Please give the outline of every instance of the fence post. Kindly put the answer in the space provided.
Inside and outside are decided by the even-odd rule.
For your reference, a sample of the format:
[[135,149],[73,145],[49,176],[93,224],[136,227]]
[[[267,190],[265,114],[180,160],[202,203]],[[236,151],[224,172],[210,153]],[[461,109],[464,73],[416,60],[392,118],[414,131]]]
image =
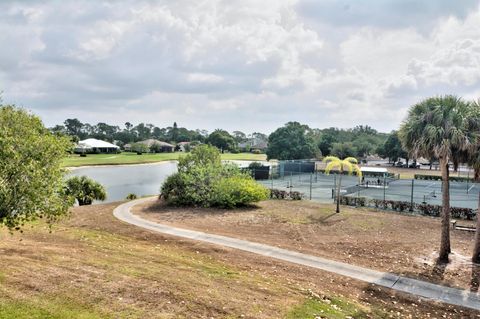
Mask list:
[[274,187],[273,180],[273,166],[274,165],[270,166],[271,174],[270,173],[271,183],[271,191],[273,191],[273,185]]
[[467,195],[469,192],[469,184],[468,186],[469,180],[469,171],[470,169],[467,165],[467,179],[466,183],[467,187]]
[[410,212],[413,212],[414,202],[413,203],[414,191],[414,179],[412,179],[411,192],[411,199]]
[[302,169],[301,171],[302,163],[301,161],[299,164],[299,181],[301,181]]
[[384,173],[383,178],[383,199],[384,209],[386,209],[386,177]]
[[313,171],[310,175],[310,200],[312,199],[312,195],[313,183]]

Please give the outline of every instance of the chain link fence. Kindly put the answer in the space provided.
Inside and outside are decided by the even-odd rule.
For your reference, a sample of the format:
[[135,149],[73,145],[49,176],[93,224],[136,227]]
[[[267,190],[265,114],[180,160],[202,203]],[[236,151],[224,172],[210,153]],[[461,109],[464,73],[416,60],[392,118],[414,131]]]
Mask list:
[[[407,207],[411,211],[417,211],[422,209],[422,205],[439,206],[442,202],[442,182],[437,180],[399,179],[398,175],[378,173],[365,173],[361,179],[356,176],[333,174],[325,174],[316,162],[310,161],[281,161],[266,168],[255,168],[262,171],[263,177],[256,179],[270,189],[282,190],[288,192],[301,192],[304,198],[325,203],[334,203],[338,183],[341,183],[341,196],[345,198],[344,203],[349,204],[353,203],[357,206],[370,206],[380,208],[395,209],[398,205]],[[480,184],[465,179],[465,181],[450,181],[450,202],[452,207],[477,210],[480,188]],[[397,205],[393,202],[402,203]]]

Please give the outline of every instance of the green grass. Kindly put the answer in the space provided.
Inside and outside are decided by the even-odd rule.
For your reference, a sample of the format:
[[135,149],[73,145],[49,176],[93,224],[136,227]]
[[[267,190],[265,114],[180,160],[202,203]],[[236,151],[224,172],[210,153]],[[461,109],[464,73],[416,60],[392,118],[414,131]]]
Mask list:
[[[184,155],[184,153],[168,153],[146,154],[138,155],[135,153],[126,152],[118,154],[90,154],[85,157],[81,157],[75,154],[64,159],[62,165],[65,167],[92,166],[93,165],[110,165],[133,164],[152,163],[164,161],[177,160],[179,157]],[[264,154],[241,153],[235,154],[227,153],[220,156],[224,160],[266,160],[266,155]]]
[[370,315],[362,309],[363,307],[357,304],[351,303],[339,298],[335,298],[322,300],[316,298],[310,297],[301,304],[295,307],[288,313],[287,318],[289,319],[312,318],[320,317],[320,318],[343,319],[347,317],[358,318],[371,318],[371,313]]
[[70,318],[87,319],[114,318],[109,315],[97,311],[91,307],[85,307],[64,299],[60,300],[57,298],[47,298],[43,295],[42,298],[31,298],[27,301],[11,300],[0,300],[0,319],[9,319],[13,318],[20,319],[32,319],[36,318],[49,319],[57,319]]

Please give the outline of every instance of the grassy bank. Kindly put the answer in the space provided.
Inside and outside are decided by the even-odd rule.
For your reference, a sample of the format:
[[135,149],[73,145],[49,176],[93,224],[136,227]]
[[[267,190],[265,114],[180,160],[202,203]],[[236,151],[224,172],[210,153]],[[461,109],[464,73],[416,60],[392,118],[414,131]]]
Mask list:
[[[52,233],[41,223],[12,236],[4,230],[0,232],[0,318],[229,318],[313,318],[319,314],[324,318],[385,318],[392,308],[367,295],[369,301],[358,301],[353,297],[339,295],[334,289],[346,284],[348,289],[358,296],[367,288],[363,286],[356,287],[352,280],[338,281],[338,277],[332,277],[298,267],[234,250],[162,236],[120,222],[111,215],[114,204],[75,208],[70,220],[55,227]],[[314,285],[320,280],[323,284]]]
[[[118,154],[90,154],[86,157],[81,157],[75,154],[64,159],[63,164],[64,167],[93,166],[91,165],[110,165],[133,164],[151,163],[164,161],[175,160],[184,154],[179,152],[173,153],[167,153],[147,154],[137,155],[136,153],[125,152]],[[222,155],[222,160],[266,160],[266,154],[259,154],[245,153],[233,154],[227,153]]]

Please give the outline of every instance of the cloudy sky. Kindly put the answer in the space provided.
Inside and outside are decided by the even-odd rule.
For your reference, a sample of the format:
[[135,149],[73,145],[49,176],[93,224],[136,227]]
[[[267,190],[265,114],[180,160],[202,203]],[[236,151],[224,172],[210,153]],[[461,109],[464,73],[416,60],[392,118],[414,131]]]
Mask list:
[[269,132],[289,121],[298,121],[314,127],[350,127],[366,123],[383,132],[397,128],[412,103],[430,95],[452,93],[471,99],[480,97],[480,8],[478,0],[389,0],[316,0],[167,1],[0,1],[0,89],[4,103],[14,103],[29,109],[41,116],[47,126],[52,126],[74,117],[89,123],[105,122],[122,126],[127,120],[133,123],[146,122],[163,127],[177,121],[179,125],[194,128]]

